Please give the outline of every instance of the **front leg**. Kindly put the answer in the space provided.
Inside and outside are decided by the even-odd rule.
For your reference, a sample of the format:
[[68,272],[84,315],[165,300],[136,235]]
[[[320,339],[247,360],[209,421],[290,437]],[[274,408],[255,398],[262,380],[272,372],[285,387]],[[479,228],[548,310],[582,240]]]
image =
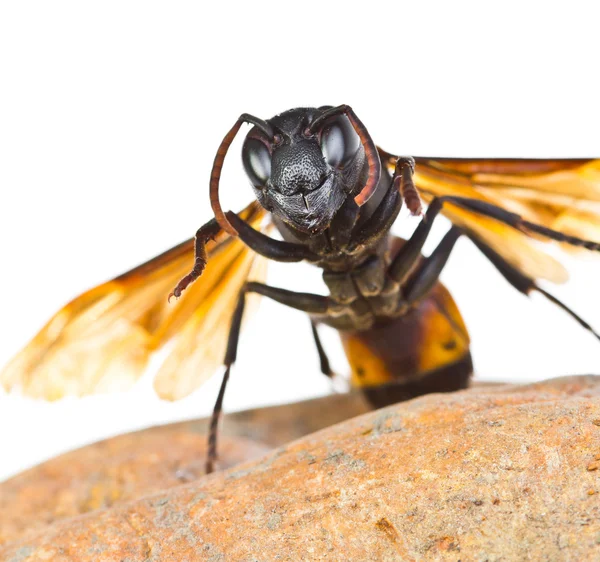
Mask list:
[[317,261],[320,257],[310,250],[307,245],[288,242],[274,239],[258,231],[236,214],[230,211],[226,215],[228,220],[238,232],[238,236],[246,245],[257,253],[268,259],[275,261],[284,262]]
[[423,212],[422,209],[422,203],[416,187],[413,181],[413,177],[415,169],[415,161],[413,157],[405,156],[399,156],[396,162],[394,173],[392,178],[393,184],[393,188],[400,193],[408,208],[413,216],[421,216]]
[[213,219],[199,228],[195,236],[195,259],[193,269],[185,276],[180,280],[174,290],[168,296],[169,301],[174,296],[178,299],[184,290],[199,277],[200,277],[206,266],[207,262],[206,245],[208,241],[212,240],[221,232],[221,228],[215,219]]
[[[320,257],[310,250],[307,246],[273,239],[258,231],[232,211],[227,213],[227,218],[237,231],[239,237],[245,245],[264,257],[274,261],[284,262],[317,261]],[[195,238],[195,260],[193,268],[190,273],[183,277],[169,296],[169,301],[173,296],[179,298],[184,290],[192,283],[200,277],[204,270],[207,263],[206,244],[217,236],[223,230],[215,218],[198,229]]]
[[361,227],[355,239],[354,246],[366,244],[372,244],[385,235],[395,222],[404,201],[412,215],[419,216],[423,214],[421,200],[412,178],[416,164],[412,157],[398,157],[390,186],[382,200],[370,218],[367,219]]

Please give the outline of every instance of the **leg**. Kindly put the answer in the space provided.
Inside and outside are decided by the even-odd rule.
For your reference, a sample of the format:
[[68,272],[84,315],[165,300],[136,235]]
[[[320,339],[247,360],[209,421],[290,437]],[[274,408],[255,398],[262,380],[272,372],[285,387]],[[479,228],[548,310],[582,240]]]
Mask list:
[[424,245],[433,225],[434,220],[441,210],[442,206],[442,202],[438,199],[434,199],[429,205],[427,210],[423,218],[408,241],[402,247],[392,262],[389,268],[389,275],[392,280],[402,285],[410,275],[421,256],[421,252]]
[[173,291],[169,295],[169,300],[174,296],[178,299],[184,290],[201,275],[205,268],[207,263],[206,243],[214,238],[220,233],[221,229],[216,220],[213,219],[198,229],[195,238],[195,260],[193,268],[190,273],[183,277],[179,282]]
[[286,262],[297,262],[305,260],[312,261],[318,260],[319,256],[313,253],[306,245],[277,240],[270,237],[256,230],[250,225],[236,214],[230,211],[226,215],[228,220],[236,229],[241,240],[250,248],[262,256],[275,261]]
[[442,209],[445,203],[451,203],[467,210],[487,216],[506,224],[525,234],[537,233],[554,240],[596,251],[600,251],[600,243],[585,240],[565,234],[525,220],[518,215],[487,202],[475,199],[453,196],[443,196],[432,200],[424,217],[411,237],[396,256],[389,269],[389,273],[392,279],[401,284],[406,280],[414,268],[419,258],[423,246],[431,229],[433,221]]
[[581,239],[522,219],[518,214],[510,212],[502,208],[490,203],[476,199],[454,196],[444,196],[437,199],[443,203],[448,202],[473,212],[487,216],[506,224],[525,234],[536,233],[555,241],[564,242],[577,247],[583,247],[592,251],[600,251],[600,243]]
[[463,232],[456,227],[452,227],[447,233],[442,240],[429,257],[423,260],[412,276],[408,280],[403,288],[404,302],[407,305],[412,305],[427,295],[438,280],[443,269],[457,240]]
[[206,468],[206,474],[211,474],[214,470],[215,462],[217,458],[217,447],[218,425],[222,408],[225,391],[230,375],[231,364],[235,361],[237,354],[237,347],[245,303],[245,290],[241,290],[232,319],[224,361],[225,366],[225,370],[219,391],[217,399],[213,408],[209,429]]
[[490,261],[508,282],[516,289],[523,294],[528,295],[534,290],[542,294],[549,300],[564,310],[584,328],[589,331],[600,340],[600,335],[583,319],[558,299],[538,286],[534,280],[524,275],[488,246],[474,236],[468,235],[471,240],[478,248]]
[[230,374],[231,365],[235,362],[237,355],[237,349],[241,325],[245,304],[245,294],[255,292],[295,309],[310,313],[325,313],[329,310],[330,302],[329,297],[306,293],[299,293],[269,286],[255,282],[248,282],[240,293],[237,305],[232,318],[227,347],[224,360],[225,372],[211,418],[208,440],[208,449],[206,465],[206,474],[214,471],[215,464],[217,457],[217,443],[218,425],[222,408],[224,395]]
[[402,200],[397,190],[390,186],[387,191],[384,197],[373,213],[362,225],[355,239],[350,248],[352,250],[361,245],[368,244],[373,244],[387,234],[389,230],[393,225],[400,211],[402,204]]
[[[537,233],[554,240],[596,251],[600,251],[600,243],[580,239],[525,220],[518,215],[488,202],[477,199],[455,196],[441,196],[432,200],[423,219],[409,240],[396,257],[390,268],[390,274],[393,280],[401,284],[408,278],[418,259],[422,248],[431,228],[431,223],[440,211],[445,203],[450,203],[467,210],[487,216],[506,224],[525,234]],[[414,172],[414,159],[407,157],[400,157],[397,161],[393,179],[394,184],[400,191],[405,199],[410,210],[419,210],[420,201],[412,176]]]
[[311,327],[313,336],[319,357],[320,363],[321,372],[326,376],[331,379],[335,376],[331,369],[329,361],[319,336],[316,324],[311,318]]
[[[283,262],[298,262],[303,260],[316,261],[319,257],[309,250],[307,246],[273,239],[258,231],[233,212],[228,212],[227,216],[230,224],[234,225],[242,242],[259,254],[271,260]],[[169,296],[179,298],[184,290],[192,283],[200,277],[207,264],[206,243],[216,237],[222,230],[215,218],[198,229],[195,238],[195,262],[192,271],[182,278]]]
[[397,192],[398,190],[412,215],[417,216],[422,215],[422,205],[420,197],[412,178],[415,168],[415,162],[413,157],[398,157],[393,176],[393,186]]
[[[404,301],[406,305],[410,305],[425,297],[438,279],[441,272],[447,261],[456,241],[463,232],[454,226],[449,231],[429,257],[425,259],[404,286]],[[467,235],[472,241],[512,286],[520,292],[527,295],[532,291],[537,291],[566,312],[585,329],[592,333],[600,341],[600,335],[583,319],[558,299],[537,285],[534,280],[521,273],[496,252],[473,235]]]
[[311,318],[311,327],[320,362],[320,368],[322,373],[330,379],[332,391],[336,393],[343,393],[348,392],[349,388],[348,380],[331,369],[330,363],[321,341],[316,323]]

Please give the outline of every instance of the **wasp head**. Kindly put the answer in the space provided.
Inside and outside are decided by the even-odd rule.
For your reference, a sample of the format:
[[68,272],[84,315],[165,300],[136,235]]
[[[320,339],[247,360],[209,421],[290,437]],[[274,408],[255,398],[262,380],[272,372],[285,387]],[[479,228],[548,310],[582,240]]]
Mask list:
[[285,112],[267,121],[271,130],[255,126],[248,133],[242,149],[242,158],[245,170],[260,204],[292,227],[308,234],[316,234],[325,230],[348,196],[356,194],[365,173],[365,154],[359,137],[347,117],[342,114],[317,122],[314,131],[311,126],[329,107],[296,109]]

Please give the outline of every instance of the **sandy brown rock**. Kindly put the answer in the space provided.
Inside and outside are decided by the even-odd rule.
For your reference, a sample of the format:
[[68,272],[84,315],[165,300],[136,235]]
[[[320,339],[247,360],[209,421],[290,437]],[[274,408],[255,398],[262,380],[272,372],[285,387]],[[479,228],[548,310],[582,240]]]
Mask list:
[[137,501],[63,521],[0,551],[0,560],[25,562],[34,560],[79,561],[229,560],[462,560],[600,560],[600,479],[600,381],[591,377],[578,377],[524,387],[468,391],[447,395],[432,395],[362,416],[311,435],[280,448],[261,459]]
[[[208,420],[203,419],[156,427],[116,437],[69,452],[24,472],[0,485],[0,545],[16,540],[28,532],[40,529],[58,520],[115,505],[169,488],[203,476],[206,451],[206,435]],[[228,415],[224,424],[219,464],[220,468],[227,468],[262,455],[274,447],[369,410],[361,395],[347,394],[329,396],[288,405],[249,410]]]
[[[63,455],[25,472],[0,485],[0,544],[15,540],[27,532],[39,529],[57,520],[117,504],[178,485],[204,475],[203,461],[206,449],[204,435],[185,431],[182,427],[179,431],[157,430],[117,437]],[[270,450],[267,446],[246,439],[225,437],[223,441],[222,460],[224,466],[233,466],[245,460],[258,457]]]

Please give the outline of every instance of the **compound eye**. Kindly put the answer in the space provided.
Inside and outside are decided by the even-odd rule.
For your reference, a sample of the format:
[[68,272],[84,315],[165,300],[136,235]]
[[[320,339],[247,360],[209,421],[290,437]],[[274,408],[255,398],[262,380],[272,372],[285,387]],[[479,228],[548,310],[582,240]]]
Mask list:
[[334,119],[325,126],[321,135],[321,149],[328,163],[333,167],[342,167],[350,161],[354,157],[360,146],[360,139],[348,119],[342,116]]
[[264,187],[271,176],[271,156],[269,151],[265,144],[257,139],[250,138],[245,141],[242,152],[242,160],[247,175],[252,183],[256,187]]

